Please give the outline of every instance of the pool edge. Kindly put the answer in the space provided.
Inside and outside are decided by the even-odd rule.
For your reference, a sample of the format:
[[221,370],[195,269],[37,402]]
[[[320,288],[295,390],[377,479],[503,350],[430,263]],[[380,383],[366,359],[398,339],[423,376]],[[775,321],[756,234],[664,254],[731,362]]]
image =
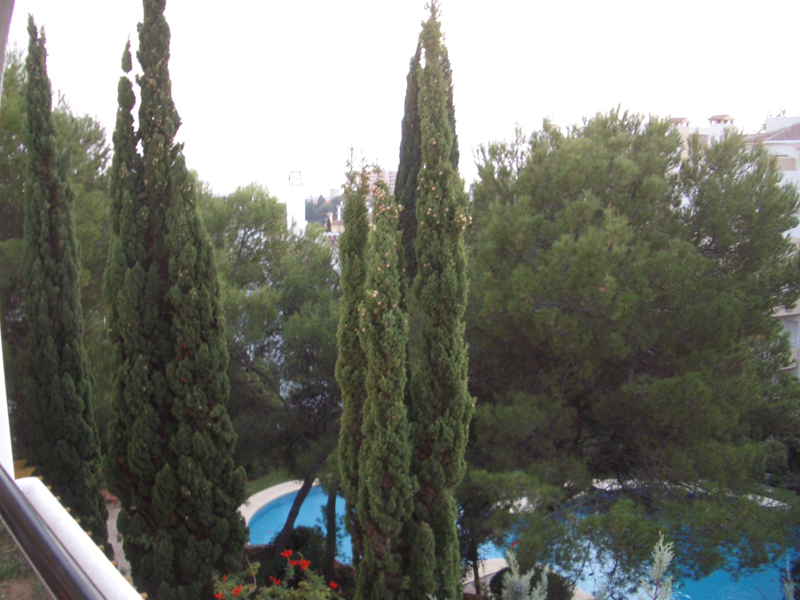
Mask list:
[[[245,520],[248,525],[253,516],[264,506],[270,502],[288,494],[298,491],[302,486],[302,480],[296,480],[269,487],[251,496],[239,507],[238,511]],[[315,481],[314,486],[319,485],[319,481]]]

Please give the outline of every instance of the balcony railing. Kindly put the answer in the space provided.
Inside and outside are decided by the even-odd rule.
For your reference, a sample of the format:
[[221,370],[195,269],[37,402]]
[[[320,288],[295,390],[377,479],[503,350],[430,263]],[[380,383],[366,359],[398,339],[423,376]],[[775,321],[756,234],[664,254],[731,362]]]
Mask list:
[[141,597],[108,560],[102,552],[38,479],[28,478],[15,481],[0,466],[0,515],[8,530],[53,597],[59,600],[141,600]]

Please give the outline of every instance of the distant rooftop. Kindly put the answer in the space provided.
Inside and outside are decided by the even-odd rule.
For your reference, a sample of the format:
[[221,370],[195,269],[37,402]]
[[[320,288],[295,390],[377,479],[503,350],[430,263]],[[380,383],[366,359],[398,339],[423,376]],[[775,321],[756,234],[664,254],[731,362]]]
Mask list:
[[715,124],[726,124],[734,122],[734,118],[727,114],[720,114],[718,115],[714,115],[709,118],[710,123]]
[[746,141],[754,143],[758,143],[780,141],[796,141],[800,140],[800,122],[775,130],[757,133],[746,136]]

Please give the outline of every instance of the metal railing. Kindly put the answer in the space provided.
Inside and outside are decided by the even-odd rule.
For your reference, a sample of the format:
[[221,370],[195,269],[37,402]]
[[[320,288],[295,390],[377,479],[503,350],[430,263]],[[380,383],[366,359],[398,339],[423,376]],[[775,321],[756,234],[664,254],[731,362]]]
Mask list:
[[105,598],[50,529],[33,506],[4,469],[0,466],[0,517],[16,542],[53,597],[59,600],[104,600]]

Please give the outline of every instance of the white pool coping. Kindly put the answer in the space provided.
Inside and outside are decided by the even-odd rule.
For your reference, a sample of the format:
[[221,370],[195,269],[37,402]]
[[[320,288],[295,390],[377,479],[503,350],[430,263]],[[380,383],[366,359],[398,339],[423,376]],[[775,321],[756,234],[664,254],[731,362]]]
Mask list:
[[[248,525],[253,516],[263,507],[270,502],[281,497],[298,491],[302,486],[302,480],[299,480],[282,483],[265,489],[251,496],[239,507],[238,511],[243,517]],[[314,481],[314,486],[319,485],[318,481]]]

